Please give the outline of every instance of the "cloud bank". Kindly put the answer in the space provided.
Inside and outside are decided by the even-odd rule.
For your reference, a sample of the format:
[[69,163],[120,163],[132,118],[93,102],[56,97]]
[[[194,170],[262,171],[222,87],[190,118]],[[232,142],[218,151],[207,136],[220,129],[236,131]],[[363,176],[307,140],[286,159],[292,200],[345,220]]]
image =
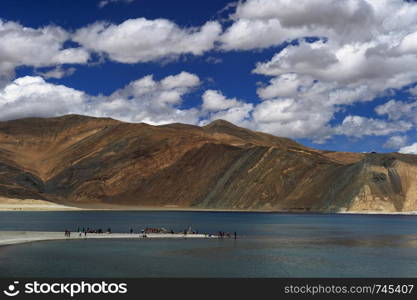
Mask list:
[[26,76],[15,80],[4,88],[0,93],[0,120],[8,120],[26,117],[51,117],[69,114],[79,114],[100,117],[110,117],[129,122],[144,122],[156,125],[175,122],[198,123],[198,109],[180,109],[179,105],[183,102],[182,97],[200,85],[200,80],[196,75],[184,72],[175,75],[166,77],[158,81],[153,79],[152,75],[146,76],[132,82],[108,96],[92,96],[80,91],[61,85],[48,83],[41,77]]
[[[236,51],[260,49],[279,45],[285,42],[297,41],[276,54],[268,61],[258,63],[252,73],[271,77],[269,84],[258,89],[258,94],[263,102],[254,108],[254,128],[280,135],[320,140],[324,140],[336,134],[358,137],[366,135],[382,135],[410,130],[414,104],[396,102],[391,113],[389,120],[367,118],[363,116],[346,116],[340,125],[333,126],[329,125],[337,113],[357,103],[371,101],[392,89],[399,89],[417,81],[417,30],[417,5],[411,2],[384,0],[349,0],[345,1],[325,0],[304,0],[295,2],[284,0],[248,0],[239,3],[231,18],[234,22],[221,37],[223,50]],[[408,115],[407,122],[394,123],[393,114],[399,114],[399,110]],[[382,116],[383,107],[376,110]],[[312,41],[305,38],[317,37]],[[410,89],[410,93],[415,93],[415,89]]]

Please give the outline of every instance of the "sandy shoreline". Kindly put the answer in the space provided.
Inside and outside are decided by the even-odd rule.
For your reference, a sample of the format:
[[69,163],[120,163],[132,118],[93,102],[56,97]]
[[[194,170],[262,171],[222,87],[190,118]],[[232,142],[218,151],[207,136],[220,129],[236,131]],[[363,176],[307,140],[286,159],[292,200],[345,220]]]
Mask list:
[[0,231],[0,246],[1,246],[42,241],[59,240],[77,240],[100,239],[171,239],[199,239],[216,238],[218,237],[213,235],[209,237],[203,234],[189,234],[185,235],[182,233],[162,233],[146,234],[146,238],[141,235],[143,234],[135,233],[132,234],[128,233],[110,233],[112,234],[104,233],[100,234],[92,233],[88,233],[86,237],[82,234],[80,235],[76,232],[71,233],[70,237],[65,236],[63,232],[52,232],[30,231]]
[[344,211],[336,212],[314,211],[290,211],[268,210],[218,209],[187,208],[173,206],[159,207],[142,207],[120,206],[92,206],[83,208],[63,205],[47,201],[28,199],[25,200],[4,198],[0,197],[0,212],[3,211],[177,211],[200,212],[245,212],[268,213],[281,213],[304,214],[309,214],[313,213],[320,214],[351,214],[374,215],[417,215],[417,211],[403,212],[393,212],[371,211]]
[[0,211],[55,211],[78,210],[83,210],[80,208],[62,205],[47,201],[39,200],[27,199],[23,200],[19,199],[0,198]]

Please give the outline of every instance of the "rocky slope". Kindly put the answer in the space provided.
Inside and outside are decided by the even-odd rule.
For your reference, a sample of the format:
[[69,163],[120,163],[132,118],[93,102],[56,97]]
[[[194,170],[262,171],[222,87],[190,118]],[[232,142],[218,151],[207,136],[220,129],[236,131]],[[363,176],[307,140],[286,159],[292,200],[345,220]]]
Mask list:
[[47,200],[59,203],[83,207],[131,207],[199,208],[284,211],[362,211],[397,212],[417,210],[417,156],[394,153],[386,154],[365,154],[321,151],[305,147],[291,140],[248,130],[220,120],[203,127],[180,124],[158,126],[125,123],[113,120],[71,115],[63,117],[46,119],[36,118],[0,122],[0,197]]

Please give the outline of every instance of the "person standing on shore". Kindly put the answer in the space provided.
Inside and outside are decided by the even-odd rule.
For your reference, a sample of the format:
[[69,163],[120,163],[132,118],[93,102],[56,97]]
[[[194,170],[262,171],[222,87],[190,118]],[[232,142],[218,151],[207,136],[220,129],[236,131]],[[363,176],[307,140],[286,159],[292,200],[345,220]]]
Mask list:
[[236,241],[237,237],[237,232],[234,232],[234,238]]

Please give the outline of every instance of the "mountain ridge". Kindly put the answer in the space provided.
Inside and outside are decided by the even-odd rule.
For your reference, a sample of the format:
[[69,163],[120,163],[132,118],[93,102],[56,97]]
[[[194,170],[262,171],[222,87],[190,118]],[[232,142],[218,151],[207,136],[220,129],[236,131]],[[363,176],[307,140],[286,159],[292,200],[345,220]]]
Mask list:
[[417,210],[417,156],[397,153],[357,153],[326,151],[309,148],[287,138],[283,138],[242,128],[223,120],[217,120],[202,127],[177,123],[155,126],[142,123],[126,123],[109,118],[98,118],[74,115],[52,118],[30,118],[0,122],[0,197],[44,200],[81,207],[96,206],[122,206],[130,208],[147,207],[174,207],[178,208],[321,212],[369,211],[400,212]]

